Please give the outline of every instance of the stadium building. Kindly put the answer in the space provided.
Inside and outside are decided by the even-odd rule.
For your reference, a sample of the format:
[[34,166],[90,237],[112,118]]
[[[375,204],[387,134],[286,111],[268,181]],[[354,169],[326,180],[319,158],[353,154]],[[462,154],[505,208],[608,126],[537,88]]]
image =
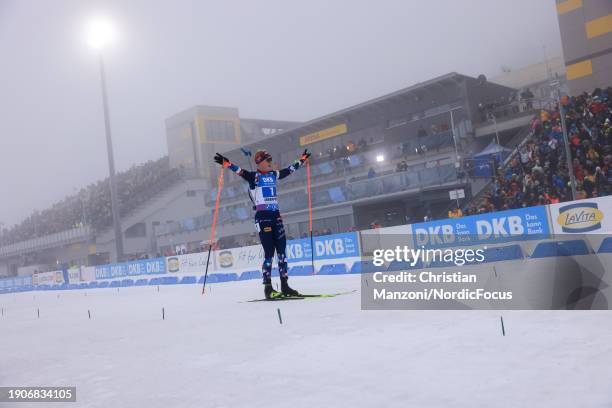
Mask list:
[[[260,148],[268,150],[280,166],[286,166],[298,157],[305,147],[312,152],[313,229],[315,234],[334,233],[380,225],[389,226],[421,221],[428,214],[435,216],[443,214],[456,202],[449,199],[449,191],[462,190],[468,199],[486,184],[486,178],[474,177],[464,168],[470,157],[494,141],[506,145],[519,143],[516,134],[531,121],[532,113],[520,108],[515,89],[455,73],[451,73],[307,122],[273,134],[267,138],[235,146],[230,143],[218,150],[243,168],[250,169],[253,165],[250,155]],[[208,189],[205,199],[206,209],[197,217],[188,217],[158,226],[156,230],[156,244],[163,252],[188,251],[196,249],[209,238],[216,192],[218,166],[209,160],[207,169],[202,170]],[[216,234],[223,248],[257,242],[252,220],[252,207],[244,181],[230,172],[226,172],[221,198],[222,205]],[[289,239],[308,235],[308,201],[305,170],[300,170],[279,184],[279,201]],[[216,150],[210,148],[204,155],[211,158]]]
[[[304,123],[240,118],[236,108],[197,106],[166,119],[168,157],[138,166],[118,175],[124,253],[131,259],[200,250],[209,241],[219,168],[211,159],[216,151],[221,152],[246,169],[252,166],[251,154],[262,148],[271,152],[279,166],[289,165],[306,147],[311,151],[314,233],[321,234],[423,221],[424,217],[442,218],[452,206],[462,205],[483,190],[491,179],[491,164],[474,159],[480,153],[499,153],[511,149],[524,139],[537,107],[523,104],[514,88],[455,73],[450,73]],[[21,223],[11,234],[3,236],[0,248],[0,275],[24,275],[68,265],[98,265],[116,260],[108,183],[102,181]],[[226,172],[216,233],[221,248],[257,242],[252,220],[252,207],[245,182],[230,172]],[[298,238],[308,234],[308,205],[305,168],[280,183],[279,200],[289,238]]]
[[597,88],[605,88],[610,85],[610,80],[612,76],[612,0],[557,0],[557,12],[568,81],[571,94],[576,95],[585,92],[590,92]]
[[515,69],[504,67],[502,73],[490,79],[491,82],[517,89],[522,103],[527,104],[530,97],[534,101],[541,102],[556,98],[558,88],[563,96],[569,94],[566,78],[566,70],[562,55],[554,57],[545,59],[544,61]]

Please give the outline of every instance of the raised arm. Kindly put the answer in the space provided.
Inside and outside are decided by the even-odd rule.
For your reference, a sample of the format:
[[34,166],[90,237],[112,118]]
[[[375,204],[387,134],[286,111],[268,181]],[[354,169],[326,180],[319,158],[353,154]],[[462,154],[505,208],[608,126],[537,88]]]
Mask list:
[[254,173],[241,168],[233,163],[227,158],[218,153],[217,152],[214,158],[214,161],[225,168],[229,169],[245,180],[250,183],[254,182]]
[[305,149],[301,157],[293,162],[290,166],[289,166],[278,171],[278,180],[285,178],[301,167],[309,158],[312,154]]

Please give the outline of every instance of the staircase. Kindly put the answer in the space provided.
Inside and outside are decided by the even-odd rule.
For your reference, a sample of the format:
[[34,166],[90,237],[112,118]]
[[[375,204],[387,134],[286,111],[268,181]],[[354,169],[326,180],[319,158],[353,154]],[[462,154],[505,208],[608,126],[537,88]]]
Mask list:
[[[513,148],[512,152],[508,156],[501,164],[502,167],[506,167],[510,161],[516,157],[524,144],[528,142],[533,134],[530,120],[530,123],[519,130],[508,142],[504,147]],[[472,196],[468,201],[463,203],[462,210],[464,214],[472,203],[480,201],[484,194],[489,193],[493,185],[493,177],[487,179],[481,178],[475,178],[470,180],[470,184]],[[448,211],[452,209],[456,204],[456,202],[451,202],[443,214],[439,214],[439,218],[447,218]],[[536,117],[533,115],[532,120]]]

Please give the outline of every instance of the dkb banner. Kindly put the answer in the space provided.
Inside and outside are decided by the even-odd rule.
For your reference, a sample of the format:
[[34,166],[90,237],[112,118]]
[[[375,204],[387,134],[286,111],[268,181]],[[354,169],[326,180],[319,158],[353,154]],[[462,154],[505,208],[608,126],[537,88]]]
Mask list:
[[111,279],[119,277],[158,274],[164,274],[166,271],[166,263],[165,258],[155,258],[157,259],[140,260],[124,263],[96,266],[95,273],[96,279]]
[[548,238],[550,234],[546,205],[528,208],[496,212],[458,218],[454,218],[416,224],[412,226],[414,246],[437,247],[460,245],[470,245],[541,239]]
[[[356,257],[360,257],[359,248],[359,237],[358,233],[353,232],[313,237],[313,242],[315,249],[314,260],[326,260]],[[245,269],[259,269],[263,261],[263,249],[261,245],[255,245],[244,247],[215,251],[216,270]],[[311,245],[310,238],[304,239],[291,240],[287,242],[287,256],[288,262],[302,262],[311,260]]]

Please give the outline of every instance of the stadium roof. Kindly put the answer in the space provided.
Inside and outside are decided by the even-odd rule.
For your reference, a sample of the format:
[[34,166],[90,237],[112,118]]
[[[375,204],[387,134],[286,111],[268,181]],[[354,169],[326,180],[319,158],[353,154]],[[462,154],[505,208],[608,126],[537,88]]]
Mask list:
[[349,114],[352,114],[360,110],[370,109],[378,105],[386,104],[393,100],[404,99],[416,91],[425,89],[431,86],[438,86],[446,84],[454,85],[467,78],[474,79],[474,78],[453,72],[447,74],[422,82],[413,85],[399,90],[361,103],[302,123],[297,126],[275,134],[265,140],[274,138],[317,130],[317,128],[323,127],[332,124],[337,124],[338,120]]
[[550,81],[552,77],[559,76],[564,77],[566,73],[565,62],[561,56],[557,56],[549,59],[548,61],[541,62],[509,71],[489,80],[494,83],[518,89],[535,85],[545,82]]

